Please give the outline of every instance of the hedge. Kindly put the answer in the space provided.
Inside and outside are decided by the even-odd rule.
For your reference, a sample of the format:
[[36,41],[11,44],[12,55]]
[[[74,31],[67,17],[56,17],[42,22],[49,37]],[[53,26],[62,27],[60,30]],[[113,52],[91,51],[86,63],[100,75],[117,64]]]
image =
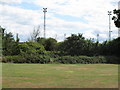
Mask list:
[[101,57],[95,57],[81,56],[65,56],[57,58],[57,61],[64,64],[80,64],[78,63],[83,64],[87,64],[100,63],[107,63],[107,59],[106,61],[105,57],[99,56]]
[[6,56],[2,58],[2,62],[7,63],[7,62],[12,63],[39,63],[43,64],[46,63],[50,63],[50,59],[49,56],[45,56],[41,55],[39,56],[30,55],[26,56]]
[[7,62],[14,63],[39,63],[43,64],[48,63],[55,63],[70,64],[92,64],[103,63],[107,63],[118,64],[119,60],[119,57],[111,56],[97,56],[93,57],[83,56],[68,56],[54,57],[56,58],[52,57],[51,57],[47,55],[39,55],[35,54],[37,55],[31,54],[27,55],[26,53],[26,55],[18,56],[6,56],[2,58],[2,62],[7,63]]

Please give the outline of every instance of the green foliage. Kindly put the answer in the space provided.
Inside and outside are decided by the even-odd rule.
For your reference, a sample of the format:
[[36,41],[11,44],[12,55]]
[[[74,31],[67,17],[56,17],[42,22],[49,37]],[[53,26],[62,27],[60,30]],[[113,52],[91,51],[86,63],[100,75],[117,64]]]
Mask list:
[[63,56],[58,58],[57,57],[57,62],[59,62],[65,64],[87,64],[100,63],[107,63],[107,59],[106,61],[105,57],[94,57],[80,56]]
[[26,54],[22,55],[22,56],[24,60],[23,64],[24,63],[41,63],[42,64],[51,62],[50,61],[50,57],[48,56],[36,54]]
[[120,37],[118,37],[118,38],[113,40],[110,42],[109,42],[108,46],[109,44],[108,51],[110,54],[108,55],[113,55],[120,56]]
[[47,39],[43,38],[38,37],[37,40],[37,42],[43,45],[44,45],[46,40]]
[[60,56],[60,52],[58,51],[46,51],[45,55],[50,56],[52,58],[56,58]]
[[37,42],[43,45],[46,51],[56,51],[57,47],[57,40],[56,40],[52,38],[44,39],[46,38],[39,38],[41,37],[37,38]]
[[119,38],[113,39],[114,40],[107,42],[109,41],[106,41],[101,44],[100,43],[99,50],[99,55],[105,55],[103,56],[110,55],[114,56],[112,55],[117,56],[119,57],[120,55],[120,36]]
[[13,37],[12,33],[7,33],[9,34],[5,34],[2,41],[3,53],[3,55],[7,55],[5,56],[10,55],[18,55],[19,53],[19,47],[17,41],[16,43]]
[[36,42],[23,42],[25,43],[21,43],[19,44],[20,48],[20,53],[22,54],[26,54],[24,53],[29,54],[44,54],[45,52],[44,46]]
[[2,56],[2,39],[4,30],[3,27],[2,29],[0,25],[0,56]]
[[8,63],[42,63],[40,64],[50,63],[50,58],[51,57],[42,55],[36,54],[25,54],[21,56],[7,56],[3,57],[2,62],[6,63],[10,62]]
[[[120,38],[113,39],[112,41],[105,41],[102,43],[97,42],[93,42],[91,39],[87,39],[87,41],[81,34],[75,35],[77,34],[73,34],[64,41],[62,42],[57,42],[55,39],[51,38],[46,38],[48,39],[38,37],[35,41],[34,39],[34,42],[26,41],[28,42],[19,42],[18,33],[16,36],[16,40],[14,40],[13,35],[12,33],[5,33],[5,29],[1,27],[0,28],[0,45],[1,43],[0,50],[1,53],[3,49],[3,55],[6,56],[3,60],[3,62],[23,63],[66,63],[70,64],[83,63],[118,63],[120,55]],[[35,42],[36,41],[37,39],[37,42]],[[105,57],[100,57],[103,56]],[[110,56],[112,57],[107,57]],[[116,56],[118,57],[113,57]]]
[[113,10],[113,13],[117,16],[113,16],[112,20],[114,20],[115,26],[119,28],[120,28],[120,9],[116,10],[117,9]]
[[85,56],[69,56],[55,57],[56,58],[52,57],[51,57],[47,55],[31,54],[25,54],[21,56],[6,56],[2,58],[2,62],[7,63],[7,62],[14,63],[39,63],[43,64],[50,63],[55,63],[70,64],[93,64],[102,63],[106,63],[119,64],[119,57],[111,56],[104,56],[106,57],[102,56],[91,57]]
[[120,57],[112,56],[105,56],[105,57],[107,61],[107,63],[118,64],[120,64]]
[[[18,55],[20,53],[18,44],[19,44],[19,40],[17,35],[17,40],[16,41],[14,40],[13,35],[10,31],[9,33],[5,33],[5,29],[0,26],[0,33],[2,37],[1,37],[2,40],[1,40],[1,43],[2,44],[1,47],[2,47],[2,50],[1,50],[3,55],[7,56],[7,55]],[[3,51],[2,50],[3,50]]]
[[23,60],[24,59],[20,56],[6,56],[2,57],[2,62],[6,63],[10,62],[8,63],[16,63],[14,62],[21,63]]
[[[65,40],[61,46],[63,46],[61,47],[63,51],[65,51],[68,55],[71,55],[74,56],[74,55],[83,55],[83,50],[84,50],[85,40],[84,40],[84,37],[82,36],[82,34],[78,34],[78,35],[73,34]],[[62,47],[63,47],[63,48]]]
[[84,55],[91,56],[99,54],[97,52],[98,47],[98,43],[99,42],[95,43],[90,39],[91,40],[85,40],[85,38],[81,35],[83,34],[77,34],[79,35],[73,34],[71,36],[67,38],[64,42],[59,43],[59,47],[58,45],[60,52],[61,50],[61,54],[62,53],[65,55],[70,55],[75,56],[78,55],[76,56],[82,55]]
[[118,64],[119,62],[119,57],[113,56],[104,56],[106,57],[102,56],[89,57],[87,56],[61,56],[63,57],[59,57],[56,59],[56,63],[57,62],[65,64],[90,64],[103,63],[111,63]]

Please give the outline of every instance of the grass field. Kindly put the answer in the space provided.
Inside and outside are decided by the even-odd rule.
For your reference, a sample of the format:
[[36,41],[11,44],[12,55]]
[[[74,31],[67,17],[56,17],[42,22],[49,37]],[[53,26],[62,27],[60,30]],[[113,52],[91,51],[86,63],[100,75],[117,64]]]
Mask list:
[[118,88],[118,65],[110,64],[3,64],[3,75],[2,81],[3,79],[3,88]]

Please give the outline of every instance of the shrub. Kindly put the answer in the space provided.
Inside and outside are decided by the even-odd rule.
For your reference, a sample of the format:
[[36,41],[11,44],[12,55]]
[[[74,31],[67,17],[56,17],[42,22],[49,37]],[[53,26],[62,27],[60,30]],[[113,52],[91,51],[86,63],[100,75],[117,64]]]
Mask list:
[[119,61],[119,57],[111,56],[105,56],[107,57],[101,56],[90,57],[86,56],[67,56],[55,57],[51,57],[48,55],[31,54],[27,54],[25,53],[20,56],[6,56],[2,58],[2,62],[7,63],[7,62],[14,63],[39,63],[43,64],[50,63],[55,63],[70,64],[93,64],[102,63],[106,63],[119,64],[118,61]]
[[25,43],[21,43],[19,44],[20,50],[20,54],[25,53],[30,54],[34,54],[32,53],[37,54],[35,53],[40,54],[44,54],[45,52],[44,46],[36,42],[23,42]]
[[55,58],[59,57],[59,52],[57,51],[46,51],[45,55],[52,57],[50,58]]
[[120,60],[119,62],[120,58],[120,57],[112,56],[105,56],[105,58],[107,61],[107,63],[120,64]]
[[106,59],[105,58],[100,56],[99,58],[99,56],[95,57],[81,56],[61,56],[63,57],[59,57],[55,60],[57,60],[57,62],[65,64],[78,64],[76,63],[80,64],[79,63],[83,64],[87,64],[100,63],[107,63]]
[[2,57],[2,62],[7,63],[7,62],[14,63],[22,63],[22,59],[23,60],[21,56],[4,56],[6,57]]
[[6,56],[2,58],[2,62],[7,63],[7,62],[12,63],[42,63],[40,64],[49,63],[53,61],[50,61],[50,57],[49,56],[41,55],[35,54],[37,55],[31,54],[27,55],[29,54],[25,54],[21,56]]

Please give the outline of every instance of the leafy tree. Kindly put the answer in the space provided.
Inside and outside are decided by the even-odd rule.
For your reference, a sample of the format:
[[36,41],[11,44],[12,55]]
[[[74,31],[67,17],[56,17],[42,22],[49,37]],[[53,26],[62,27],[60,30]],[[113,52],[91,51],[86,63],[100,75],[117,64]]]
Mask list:
[[108,45],[108,41],[105,41],[99,45],[99,54],[102,55],[107,55],[108,54],[107,49]]
[[108,48],[107,46],[109,54],[109,55],[113,55],[120,56],[120,37],[116,38],[118,39],[115,39],[108,43]]
[[49,38],[45,40],[44,46],[47,51],[55,51],[57,47],[57,40],[56,40],[52,38]]
[[4,31],[5,29],[0,26],[0,56],[2,56],[2,39],[4,35]]
[[[7,55],[5,56],[10,55],[18,55],[19,53],[19,48],[18,43],[19,45],[19,40],[17,40],[15,41],[13,37],[13,34],[11,32],[7,33],[5,33],[5,29],[1,27],[0,26],[0,31],[2,35],[2,47],[3,53],[2,51],[3,55]],[[17,39],[20,39],[18,37],[17,35]]]
[[46,39],[44,38],[38,37],[37,40],[37,42],[43,45],[44,47]]
[[2,45],[3,43],[3,55],[14,55],[13,50],[14,52],[14,43],[15,41],[13,37],[12,33],[6,33],[6,35],[5,33],[2,41],[3,41]]
[[93,39],[88,39],[86,40],[85,41],[84,48],[83,53],[84,51],[84,55],[93,56],[94,55],[98,55],[97,51],[98,47],[98,42],[95,43],[91,40]]
[[53,38],[49,38],[47,39],[38,37],[37,40],[37,42],[43,45],[45,49],[45,50],[50,51],[56,51],[58,46],[57,42],[58,41]]
[[114,20],[114,22],[116,26],[116,27],[120,28],[120,9],[116,10],[117,9],[113,10],[113,13],[117,15],[115,16],[113,16],[112,20]]
[[5,28],[2,28],[0,25],[0,32],[2,39],[4,36],[5,32]]
[[84,53],[83,54],[84,50],[85,46],[84,48],[85,44],[85,38],[81,35],[83,34],[77,34],[79,35],[73,34],[71,36],[67,38],[61,46],[63,46],[62,50],[65,50],[63,51],[70,55],[74,56],[75,55],[83,55]]
[[36,42],[23,42],[25,43],[21,43],[19,44],[20,48],[20,51],[22,55],[23,53],[26,54],[24,53],[29,54],[44,54],[45,52],[44,46]]

